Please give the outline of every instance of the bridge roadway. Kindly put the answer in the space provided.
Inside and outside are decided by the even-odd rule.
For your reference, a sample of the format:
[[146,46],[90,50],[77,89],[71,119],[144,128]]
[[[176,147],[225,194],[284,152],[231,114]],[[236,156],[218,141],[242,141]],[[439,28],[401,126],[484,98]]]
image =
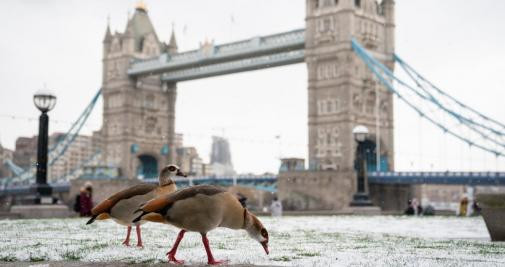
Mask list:
[[305,33],[305,29],[300,29],[287,32],[265,36],[255,37],[241,41],[218,45],[211,43],[203,44],[199,49],[175,54],[171,55],[167,53],[162,54],[158,57],[147,59],[138,59],[132,62],[127,72],[130,77],[158,74],[162,74],[162,81],[173,82],[182,81],[227,74],[298,63],[304,62]]
[[[505,186],[505,172],[369,172],[369,184],[428,184],[451,185],[492,186]],[[238,185],[271,192],[277,192],[277,176],[273,175],[267,176],[232,176],[220,177],[212,176],[198,177],[176,178],[176,184],[180,187],[202,184],[210,184],[226,186]],[[29,186],[15,186],[6,188],[0,190],[0,196],[11,195],[27,195],[32,194]],[[54,193],[68,192],[70,188],[70,182],[52,183]],[[150,183],[157,183],[157,179],[145,179],[144,181]]]

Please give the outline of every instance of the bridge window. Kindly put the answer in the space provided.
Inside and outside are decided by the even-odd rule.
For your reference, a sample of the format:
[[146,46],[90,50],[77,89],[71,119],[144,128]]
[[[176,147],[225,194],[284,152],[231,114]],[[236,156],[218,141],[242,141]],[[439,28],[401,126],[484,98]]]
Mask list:
[[320,113],[323,114],[325,110],[325,103],[326,102],[322,101],[320,103]]
[[332,113],[333,111],[333,104],[331,100],[329,102],[328,100],[327,107],[327,111],[328,113]]
[[[319,7],[325,7],[329,6],[336,5],[338,4],[338,0],[320,0],[321,2],[320,4],[319,2]],[[316,2],[318,2],[317,0]]]
[[139,49],[136,51],[141,52],[143,51],[144,43],[144,37],[141,37],[139,41],[138,48]]
[[366,107],[366,112],[371,114],[374,113],[375,108],[375,104],[376,96],[375,92],[370,92],[368,96]]
[[150,94],[148,95],[147,95],[144,103],[144,107],[149,108],[155,108],[155,99],[154,95]]
[[356,7],[360,8],[361,6],[361,0],[355,0],[354,3]]
[[148,133],[152,133],[155,129],[157,123],[157,119],[154,117],[148,117],[145,122],[145,132]]
[[376,8],[376,10],[377,14],[382,16],[383,14],[384,16],[383,8],[382,10],[382,6],[383,5],[379,4],[379,2],[375,2]]

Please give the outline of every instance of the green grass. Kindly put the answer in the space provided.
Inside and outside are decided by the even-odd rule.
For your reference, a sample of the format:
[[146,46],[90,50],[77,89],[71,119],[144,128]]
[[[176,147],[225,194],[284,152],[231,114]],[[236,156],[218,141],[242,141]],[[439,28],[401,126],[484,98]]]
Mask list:
[[31,262],[36,262],[45,261],[48,259],[44,256],[39,256],[31,254],[29,258],[30,263]]
[[91,246],[87,247],[87,249],[92,250],[100,250],[108,246],[110,246],[106,243],[99,243],[95,244]]
[[218,243],[217,246],[218,249],[228,249],[228,247],[223,243]]
[[16,257],[9,255],[1,257],[0,256],[0,261],[7,262],[13,262],[17,261]]
[[280,261],[287,262],[291,261],[291,258],[287,256],[279,256],[281,257],[276,257],[271,260],[276,261]]
[[308,257],[317,257],[322,255],[318,252],[303,252],[301,253],[296,254],[299,256]]
[[75,251],[66,251],[62,256],[65,260],[76,261],[80,260],[81,258],[81,254],[79,252]]

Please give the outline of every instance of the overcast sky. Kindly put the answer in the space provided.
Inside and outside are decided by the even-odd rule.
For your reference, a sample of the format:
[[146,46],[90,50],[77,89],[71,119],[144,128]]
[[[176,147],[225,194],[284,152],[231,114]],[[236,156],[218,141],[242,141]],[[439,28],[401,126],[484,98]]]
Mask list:
[[[0,144],[13,150],[17,136],[31,136],[36,134],[38,112],[32,102],[32,94],[45,84],[57,94],[58,102],[55,109],[50,112],[51,121],[50,132],[67,130],[101,85],[102,42],[109,15],[112,30],[123,32],[128,14],[133,12],[136,1],[72,1],[2,0],[0,4]],[[208,161],[212,135],[223,135],[230,139],[233,161],[237,171],[261,173],[267,171],[276,172],[279,166],[278,157],[294,156],[307,158],[307,71],[304,63],[289,66],[179,83],[178,88],[176,131],[184,134],[185,146],[196,146],[202,158]],[[396,0],[396,52],[434,83],[462,101],[492,117],[505,123],[505,27],[505,1],[493,0]],[[303,28],[305,23],[305,0],[221,0],[207,1],[185,0],[157,1],[146,1],[151,19],[161,40],[168,41],[174,23],[179,51],[194,49],[207,38],[218,44],[263,35]],[[395,101],[395,131],[396,169],[451,170],[505,170],[505,162],[452,141],[422,120],[405,106]],[[101,101],[82,132],[88,134],[101,127],[102,104]]]

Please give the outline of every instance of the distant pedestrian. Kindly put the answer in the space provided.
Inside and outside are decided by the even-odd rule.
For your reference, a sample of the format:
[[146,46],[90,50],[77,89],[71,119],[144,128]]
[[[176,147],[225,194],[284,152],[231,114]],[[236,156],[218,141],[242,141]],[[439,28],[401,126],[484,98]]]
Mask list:
[[469,201],[467,197],[465,196],[461,199],[460,203],[459,216],[467,216],[467,213]]
[[416,198],[412,199],[409,199],[408,202],[408,206],[406,210],[404,212],[405,215],[420,215],[423,213],[423,209]]
[[419,215],[418,216],[423,214],[423,208],[422,206],[416,198],[414,198],[413,201],[413,206],[415,211],[415,215]]
[[79,194],[76,195],[75,198],[73,209],[76,213],[80,213],[80,205],[81,207],[80,198],[80,191]]
[[273,200],[270,206],[271,215],[274,217],[278,217],[282,216],[282,212],[283,210],[281,201],[278,200],[277,196],[274,196]]
[[425,208],[423,212],[423,215],[426,216],[430,216],[435,215],[435,208],[430,204],[428,204]]
[[477,201],[473,200],[472,205],[472,214],[470,215],[475,216],[479,216],[481,212],[481,208],[478,204]]
[[92,199],[92,191],[93,191],[91,183],[87,182],[83,188],[81,188],[80,195],[79,194],[80,206],[80,216],[82,217],[86,217],[91,216],[91,210],[93,206]]

